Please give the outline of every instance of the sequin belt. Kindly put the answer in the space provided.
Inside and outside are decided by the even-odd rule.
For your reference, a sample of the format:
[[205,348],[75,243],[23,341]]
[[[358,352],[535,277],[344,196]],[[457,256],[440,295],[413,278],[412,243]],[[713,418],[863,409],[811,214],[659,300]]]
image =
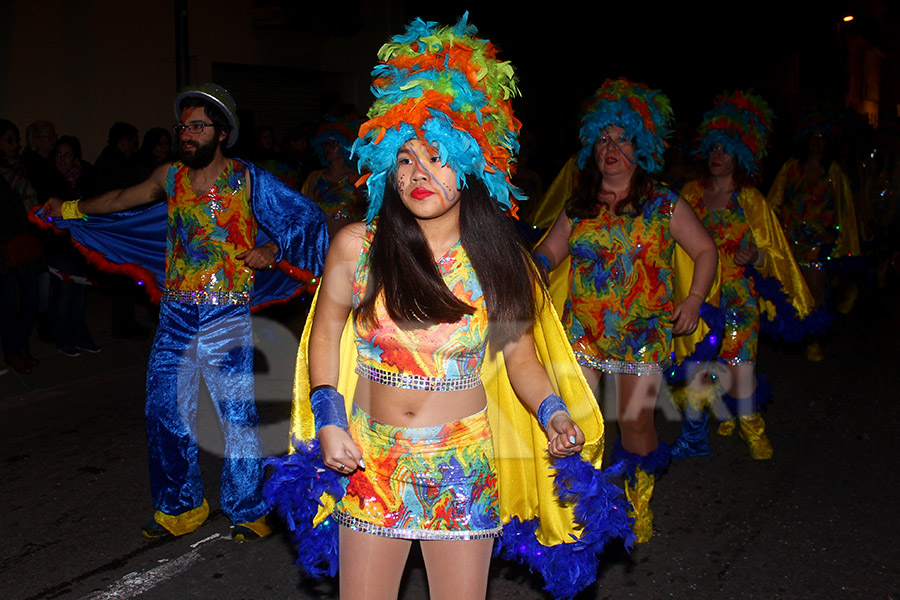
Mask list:
[[227,305],[240,305],[249,304],[250,300],[250,292],[225,291],[183,290],[165,289],[162,295],[162,301],[178,302],[187,304],[210,305],[224,306]]
[[376,383],[405,389],[431,391],[454,391],[471,389],[481,385],[480,371],[461,378],[446,378],[429,377],[403,373],[395,373],[357,363],[355,373]]
[[639,376],[654,375],[661,375],[669,365],[669,361],[661,362],[636,362],[622,361],[610,359],[600,359],[579,352],[575,352],[576,359],[579,364],[583,366],[608,373],[616,373]]
[[502,533],[502,527],[480,530],[433,530],[393,528],[369,522],[344,513],[339,510],[334,510],[331,515],[339,524],[354,530],[382,537],[423,540],[480,540],[500,537]]

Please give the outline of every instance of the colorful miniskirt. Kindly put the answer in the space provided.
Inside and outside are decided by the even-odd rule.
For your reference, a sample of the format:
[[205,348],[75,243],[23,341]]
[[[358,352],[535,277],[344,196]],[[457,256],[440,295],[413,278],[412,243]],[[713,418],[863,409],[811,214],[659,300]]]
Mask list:
[[424,540],[473,540],[497,537],[501,532],[493,442],[486,410],[452,423],[429,427],[407,428],[377,422],[355,405],[350,415],[349,432],[360,450],[366,467],[343,479],[345,494],[336,505],[333,516],[338,523],[351,529],[385,537]]

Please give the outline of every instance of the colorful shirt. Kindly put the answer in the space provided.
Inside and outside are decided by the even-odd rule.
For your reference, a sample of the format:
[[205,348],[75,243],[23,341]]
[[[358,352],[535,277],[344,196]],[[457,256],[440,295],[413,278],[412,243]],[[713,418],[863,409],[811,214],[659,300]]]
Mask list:
[[[487,341],[488,321],[483,292],[478,278],[461,242],[456,242],[436,264],[445,283],[457,298],[476,309],[473,314],[464,316],[455,323],[438,323],[426,327],[402,328],[389,317],[385,304],[383,291],[375,302],[376,325],[368,326],[359,318],[355,319],[355,326],[360,365],[393,373],[448,380],[477,376],[480,372]],[[365,296],[368,277],[368,255],[375,227],[369,226],[357,266],[353,294],[353,307],[357,308]]]
[[250,295],[254,280],[254,271],[236,256],[254,247],[257,227],[251,208],[246,164],[228,159],[226,167],[206,193],[198,198],[191,184],[188,167],[181,163],[174,163],[168,171],[165,188],[168,199],[168,226],[165,289],[189,292],[228,292]]
[[324,170],[311,172],[304,185],[302,191],[319,206],[328,218],[335,219],[349,219],[354,213],[357,200],[356,189],[348,176],[334,182],[329,181],[324,174]]
[[569,290],[563,313],[563,323],[578,360],[589,367],[617,372],[640,374],[659,373],[659,363],[667,361],[671,352],[672,276],[672,257],[675,245],[668,226],[678,198],[670,188],[658,185],[653,187],[639,215],[618,214],[603,207],[595,218],[571,218]]
[[[710,233],[718,248],[721,286],[721,306],[725,311],[725,335],[720,353],[720,357],[732,364],[756,360],[760,315],[757,292],[752,280],[745,276],[745,266],[734,263],[734,255],[741,247],[747,247],[751,241],[755,243],[748,219],[738,199],[740,194],[735,190],[725,206],[719,209],[710,210],[703,202],[704,189],[700,181],[692,181],[682,189],[681,194],[694,210],[698,217]],[[739,191],[762,196],[755,189]]]

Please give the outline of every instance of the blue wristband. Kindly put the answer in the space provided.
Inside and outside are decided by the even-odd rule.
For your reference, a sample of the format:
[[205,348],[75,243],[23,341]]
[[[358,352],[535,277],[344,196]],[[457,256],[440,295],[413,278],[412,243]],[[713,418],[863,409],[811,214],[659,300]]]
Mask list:
[[316,436],[322,427],[330,425],[335,425],[346,431],[348,426],[344,397],[332,386],[328,385],[314,387],[309,398],[314,418]]
[[558,412],[562,411],[569,415],[566,405],[560,396],[552,394],[543,400],[537,411],[537,417],[540,424],[545,431],[549,421],[552,416]]
[[534,254],[532,258],[538,264],[548,273],[550,272],[550,263],[549,259],[546,255],[538,253],[540,254]]

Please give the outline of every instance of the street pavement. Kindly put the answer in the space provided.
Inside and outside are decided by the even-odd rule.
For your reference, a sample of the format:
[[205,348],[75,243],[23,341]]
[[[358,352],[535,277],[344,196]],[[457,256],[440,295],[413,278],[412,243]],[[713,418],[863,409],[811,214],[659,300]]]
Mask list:
[[[826,361],[810,364],[799,349],[762,344],[758,369],[768,377],[776,398],[765,416],[776,455],[769,461],[753,461],[740,438],[711,435],[712,456],[675,462],[659,482],[652,505],[657,517],[653,540],[627,553],[620,545],[611,547],[600,564],[598,581],[578,598],[870,599],[900,600],[900,552],[897,548],[900,485],[895,464],[900,452],[900,396],[897,392],[898,284],[886,291],[863,293],[852,314],[837,321],[825,346]],[[201,407],[198,427],[204,478],[213,514],[199,530],[182,538],[148,542],[138,530],[152,513],[147,472],[143,414],[145,367],[151,341],[117,341],[108,334],[108,301],[93,289],[89,295],[91,328],[104,351],[70,359],[34,339],[31,352],[43,361],[31,375],[0,375],[0,536],[0,597],[12,600],[76,600],[297,599],[335,597],[333,585],[308,586],[294,566],[295,555],[285,532],[252,543],[230,541],[230,523],[217,507],[221,441],[214,412],[208,403]],[[304,307],[300,304],[255,322],[258,348],[266,364],[257,379],[263,439],[269,455],[285,452],[296,341]],[[526,600],[546,598],[537,579],[520,567],[497,560],[493,562],[488,598]],[[402,600],[428,598],[421,558],[413,551],[401,594]],[[656,421],[662,439],[672,442],[681,426],[667,404],[661,401]],[[608,448],[617,435],[606,392],[600,402],[608,421]],[[150,326],[152,310],[138,317]]]

